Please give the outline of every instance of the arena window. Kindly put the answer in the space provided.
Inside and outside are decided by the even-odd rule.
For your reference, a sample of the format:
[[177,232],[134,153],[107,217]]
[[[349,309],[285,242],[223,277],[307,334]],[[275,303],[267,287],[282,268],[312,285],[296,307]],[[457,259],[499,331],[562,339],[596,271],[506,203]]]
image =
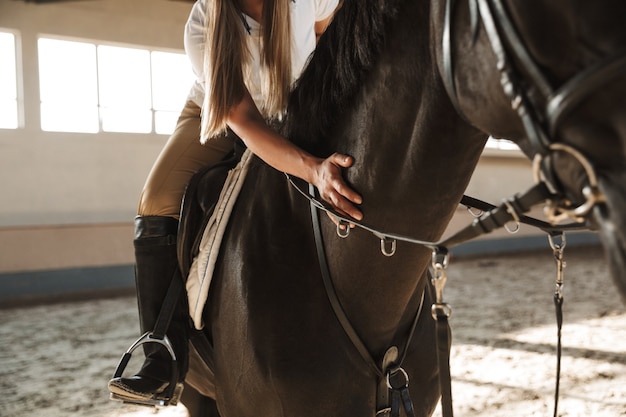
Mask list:
[[143,48],[128,47],[46,38],[40,38],[38,43],[42,130],[85,133],[114,132],[169,134],[173,129],[179,112],[194,78],[185,54],[150,50]]
[[17,66],[17,58],[16,37],[14,33],[0,31],[0,129],[16,129],[19,125],[18,109]]

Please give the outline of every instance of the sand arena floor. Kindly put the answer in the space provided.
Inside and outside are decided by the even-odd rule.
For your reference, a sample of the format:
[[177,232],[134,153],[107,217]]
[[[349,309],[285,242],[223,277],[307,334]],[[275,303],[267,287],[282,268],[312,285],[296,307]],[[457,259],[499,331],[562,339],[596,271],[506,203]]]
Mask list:
[[[553,402],[556,330],[552,300],[555,266],[550,249],[541,252],[493,257],[453,259],[450,266],[446,297],[453,307],[451,323],[453,332],[452,368],[455,415],[460,417],[531,416],[552,416]],[[115,298],[0,310],[0,417],[137,417],[154,415],[151,409],[123,405],[109,400],[106,385],[121,355],[137,336],[138,330],[136,305],[133,297]],[[597,248],[566,248],[565,293],[560,416],[609,417],[626,416],[626,311],[608,275],[601,251]],[[186,417],[186,410],[180,406],[160,410],[158,414],[164,417]]]

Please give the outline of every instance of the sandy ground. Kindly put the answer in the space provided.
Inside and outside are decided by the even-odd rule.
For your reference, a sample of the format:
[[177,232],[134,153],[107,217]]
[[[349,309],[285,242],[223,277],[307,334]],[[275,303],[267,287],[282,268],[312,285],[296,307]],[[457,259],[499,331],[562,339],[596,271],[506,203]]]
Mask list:
[[[550,248],[542,252],[483,258],[453,259],[449,268],[449,279],[445,294],[454,309],[451,321],[453,331],[452,371],[455,416],[551,416],[553,404],[556,331],[552,298],[555,266]],[[153,415],[151,409],[124,405],[109,400],[106,385],[113,372],[119,358],[138,333],[136,305],[133,298],[120,298],[0,310],[0,417],[59,417],[73,416],[136,417]],[[601,252],[596,248],[566,248],[564,352],[561,385],[560,416],[626,417],[626,310],[610,280]],[[165,417],[186,417],[186,410],[180,406],[160,410],[158,414]]]

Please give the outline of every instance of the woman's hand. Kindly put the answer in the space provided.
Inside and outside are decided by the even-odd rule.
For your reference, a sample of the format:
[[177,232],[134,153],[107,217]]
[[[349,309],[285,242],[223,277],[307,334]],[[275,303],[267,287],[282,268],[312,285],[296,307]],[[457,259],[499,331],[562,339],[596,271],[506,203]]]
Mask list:
[[[342,176],[342,168],[349,168],[353,162],[353,157],[336,153],[325,159],[316,157],[304,151],[268,126],[255,105],[247,89],[241,102],[231,108],[227,121],[228,126],[242,139],[251,151],[275,169],[303,179],[317,187],[322,198],[331,205],[334,210],[343,215],[352,217],[356,220],[362,220],[363,214],[355,205],[361,204],[362,200],[361,196],[347,186]],[[337,225],[338,221],[334,216],[328,215]]]
[[[347,168],[353,165],[353,158],[342,154],[336,153],[325,159],[321,159],[315,170],[315,175],[312,181],[313,185],[319,190],[320,196],[334,208],[340,214],[349,216],[360,221],[363,217],[362,212],[355,205],[362,204],[362,197],[348,186],[343,179],[342,172],[342,168]],[[333,216],[329,215],[332,220],[337,224],[337,219]]]

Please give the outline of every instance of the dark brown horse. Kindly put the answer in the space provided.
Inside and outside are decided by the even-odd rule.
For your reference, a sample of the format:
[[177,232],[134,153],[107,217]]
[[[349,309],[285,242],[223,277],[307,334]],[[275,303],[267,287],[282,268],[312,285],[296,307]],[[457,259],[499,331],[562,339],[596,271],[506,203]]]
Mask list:
[[[626,294],[626,74],[622,54],[626,46],[626,33],[623,29],[626,3],[621,0],[509,0],[505,1],[347,0],[324,36],[292,97],[284,133],[294,141],[320,156],[336,151],[352,155],[357,163],[344,174],[349,183],[363,195],[364,224],[373,229],[435,243],[442,235],[461,198],[489,134],[515,140],[530,157],[539,152],[540,177],[549,181],[555,206],[553,218],[566,212],[600,231],[620,290]],[[206,377],[204,364],[194,366],[186,382],[215,400],[222,417],[271,416],[374,416],[381,407],[379,374],[365,360],[336,317],[322,282],[308,200],[286,181],[285,176],[255,158],[231,219],[205,311],[205,335],[212,345],[211,378]],[[334,223],[322,215],[322,233],[328,268],[342,307],[366,349],[379,367],[388,348],[397,346],[410,382],[410,394],[416,416],[429,416],[440,397],[434,323],[429,307],[433,302],[428,276],[431,248],[398,240],[394,256],[381,255],[379,238],[357,226],[346,239],[338,237]],[[520,39],[505,36],[511,27]],[[500,34],[501,51],[493,34]],[[404,347],[415,324],[408,348]]]

